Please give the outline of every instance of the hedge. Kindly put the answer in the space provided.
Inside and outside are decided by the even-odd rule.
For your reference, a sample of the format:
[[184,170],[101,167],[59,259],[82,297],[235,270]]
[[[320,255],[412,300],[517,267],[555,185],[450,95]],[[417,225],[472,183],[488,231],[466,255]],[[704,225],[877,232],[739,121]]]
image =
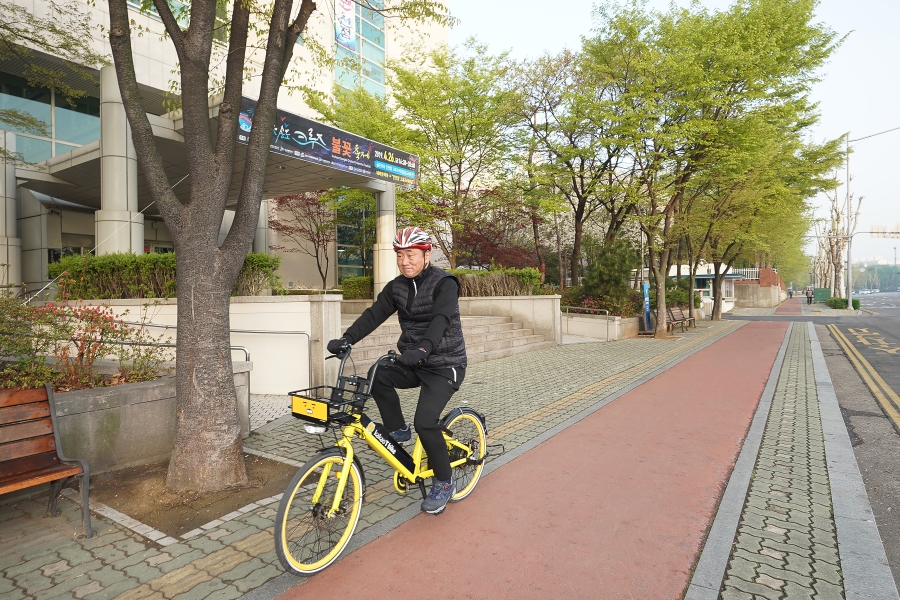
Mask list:
[[[177,296],[176,283],[176,262],[174,253],[136,255],[132,253],[113,253],[101,255],[69,256],[47,266],[50,279],[60,278],[59,290],[70,298],[85,299],[120,299],[169,298]],[[246,258],[231,295],[258,295],[269,289],[280,289],[280,277],[274,273],[280,265],[280,257],[259,253],[250,253]]]
[[[847,299],[843,298],[834,297],[830,297],[825,300],[825,304],[831,308],[836,309],[845,309],[848,307],[848,303]],[[860,301],[857,299],[852,299],[852,306],[854,310],[859,310],[860,306]]]
[[460,296],[465,297],[506,296],[519,296],[532,295],[541,284],[541,274],[539,270],[530,267],[521,269],[511,268],[500,268],[489,270],[453,269],[447,271],[456,276],[460,283]]
[[343,298],[348,300],[355,299],[374,299],[374,281],[372,276],[362,276],[360,277],[353,277],[342,279],[340,286],[343,292]]

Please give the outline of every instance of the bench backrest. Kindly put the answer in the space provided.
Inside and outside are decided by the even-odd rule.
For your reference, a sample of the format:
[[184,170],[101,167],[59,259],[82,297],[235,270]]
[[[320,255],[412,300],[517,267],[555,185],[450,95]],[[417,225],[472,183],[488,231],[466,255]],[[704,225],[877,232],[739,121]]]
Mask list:
[[677,321],[683,320],[687,319],[680,307],[671,307],[670,309],[673,319]]
[[0,477],[6,477],[54,465],[60,462],[57,453],[49,395],[46,387],[26,390],[0,390]]

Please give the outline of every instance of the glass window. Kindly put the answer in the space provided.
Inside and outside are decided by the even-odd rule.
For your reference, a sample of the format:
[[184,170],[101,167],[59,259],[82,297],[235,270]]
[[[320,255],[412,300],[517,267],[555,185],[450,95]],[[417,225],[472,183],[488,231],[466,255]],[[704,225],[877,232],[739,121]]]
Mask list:
[[383,29],[384,25],[384,19],[383,15],[377,12],[370,9],[364,9],[360,12],[363,18],[369,21],[376,26]]
[[382,30],[378,29],[367,22],[363,21],[360,30],[363,37],[381,47],[384,47],[384,35]]
[[385,97],[385,87],[366,78],[362,78],[362,82],[363,88],[371,93],[380,97]]
[[359,56],[355,53],[348,50],[342,46],[338,45],[337,44],[335,58],[338,65],[348,70],[355,71],[359,69]]
[[100,99],[87,97],[76,99],[74,107],[63,98],[57,96],[57,103],[55,109],[55,138],[64,141],[82,145],[98,140],[100,136]]
[[362,74],[379,83],[384,84],[384,69],[365,59],[362,66]]
[[16,151],[21,154],[26,162],[40,162],[50,158],[52,154],[51,141],[37,139],[20,135],[16,135]]
[[357,86],[359,82],[359,77],[338,64],[335,68],[335,79],[337,84],[347,88],[351,89]]
[[[44,124],[49,135],[51,123],[50,115],[51,101],[51,92],[47,89],[30,87],[25,79],[3,73],[0,73],[0,109],[10,109],[27,113]],[[7,123],[3,123],[3,128],[13,131],[24,132],[22,129],[14,127]]]
[[385,51],[370,43],[363,42],[361,47],[363,57],[367,58],[380,65],[383,65],[385,61]]

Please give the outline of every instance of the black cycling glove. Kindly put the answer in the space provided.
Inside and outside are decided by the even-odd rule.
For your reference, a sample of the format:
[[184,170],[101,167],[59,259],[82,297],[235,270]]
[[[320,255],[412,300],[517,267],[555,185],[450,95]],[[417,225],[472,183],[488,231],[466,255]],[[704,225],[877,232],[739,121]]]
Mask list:
[[423,364],[430,354],[431,342],[424,340],[416,347],[410,348],[404,351],[397,359],[400,364],[411,367]]
[[337,354],[350,344],[346,338],[342,337],[342,338],[332,340],[328,342],[327,347],[327,351],[332,354]]

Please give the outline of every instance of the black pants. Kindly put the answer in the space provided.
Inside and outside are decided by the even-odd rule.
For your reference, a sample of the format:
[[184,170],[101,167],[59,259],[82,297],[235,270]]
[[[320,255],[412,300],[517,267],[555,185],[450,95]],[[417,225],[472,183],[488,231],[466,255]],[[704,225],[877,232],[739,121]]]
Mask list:
[[807,296],[807,304],[812,304],[813,297],[811,296]]
[[443,411],[452,395],[459,387],[464,377],[465,369],[456,368],[456,382],[452,369],[437,369],[430,371],[418,368],[402,367],[403,371],[398,368],[380,368],[372,387],[372,393],[381,414],[384,426],[390,431],[400,429],[406,425],[396,389],[405,389],[421,387],[419,398],[413,423],[437,479],[444,481],[449,480],[452,476],[448,452],[439,423]]

